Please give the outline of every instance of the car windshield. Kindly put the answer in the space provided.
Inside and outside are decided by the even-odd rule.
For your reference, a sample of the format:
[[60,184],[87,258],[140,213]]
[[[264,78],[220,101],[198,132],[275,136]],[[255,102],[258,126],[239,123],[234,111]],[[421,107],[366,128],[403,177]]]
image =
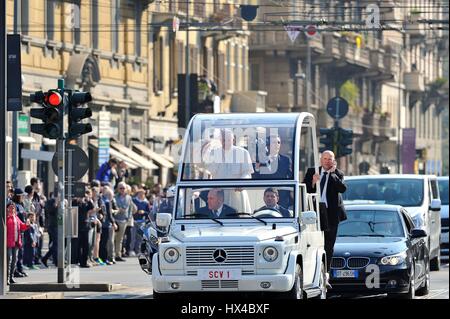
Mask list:
[[423,180],[419,179],[378,179],[346,179],[347,190],[343,195],[344,200],[350,201],[353,200],[370,200],[379,203],[399,205],[406,207],[410,207],[421,206],[424,197]]
[[293,179],[293,153],[295,132],[297,117],[290,115],[275,114],[269,117],[257,113],[250,116],[223,115],[219,118],[206,115],[199,115],[193,120],[190,130],[183,161],[182,180],[239,180],[246,179],[271,180],[275,179],[282,180]]
[[338,229],[338,237],[358,237],[362,236],[377,237],[403,237],[404,233],[402,223],[398,213],[396,211],[378,210],[347,210],[347,219],[339,224]]
[[438,180],[439,189],[441,202],[442,205],[449,205],[449,180],[448,178],[446,179],[442,179]]
[[243,187],[206,187],[198,188],[180,187],[178,196],[176,216],[177,219],[216,219],[255,218],[263,219],[266,218],[289,218],[294,216],[294,208],[295,198],[293,186],[279,187],[278,188],[266,186],[252,187],[247,186]]

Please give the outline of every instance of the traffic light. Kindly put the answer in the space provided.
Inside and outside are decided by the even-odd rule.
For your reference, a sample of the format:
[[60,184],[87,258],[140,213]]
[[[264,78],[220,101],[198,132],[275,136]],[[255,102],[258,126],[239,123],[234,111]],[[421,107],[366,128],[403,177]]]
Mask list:
[[39,124],[31,124],[31,132],[38,134],[50,139],[57,139],[62,135],[61,125],[63,113],[62,111],[63,107],[63,96],[59,90],[49,90],[46,94],[41,91],[38,91],[30,95],[30,101],[36,103],[41,104],[44,108],[34,108],[30,109],[30,116],[41,120],[45,123]]
[[68,139],[72,139],[88,133],[92,132],[92,127],[90,123],[79,123],[82,119],[88,118],[92,116],[92,110],[88,107],[82,107],[82,105],[91,101],[92,101],[92,95],[88,92],[82,92],[74,91],[69,93],[68,108]]
[[194,114],[198,113],[199,102],[198,97],[198,75],[192,72],[189,76],[189,107],[188,118],[186,118],[186,107],[186,74],[178,74],[177,80],[178,82],[178,108],[177,112],[178,122],[178,127],[182,127],[186,128],[190,120]]
[[336,130],[333,126],[333,128],[321,128],[319,129],[321,137],[320,138],[320,142],[325,146],[318,148],[321,153],[327,150],[329,150],[334,151],[335,141]]
[[352,149],[348,147],[351,147],[353,143],[353,131],[350,129],[339,128],[338,131],[339,131],[338,142],[339,143],[338,150],[336,157],[340,157],[344,156],[349,155],[352,153]]

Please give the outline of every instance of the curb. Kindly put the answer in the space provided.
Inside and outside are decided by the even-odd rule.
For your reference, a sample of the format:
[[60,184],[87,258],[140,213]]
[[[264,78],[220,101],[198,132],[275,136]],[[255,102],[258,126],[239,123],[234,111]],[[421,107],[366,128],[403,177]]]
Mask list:
[[23,283],[25,284],[15,284],[10,286],[10,292],[76,292],[80,291],[103,292],[109,292],[119,290],[124,288],[124,286],[120,284],[91,283],[70,284],[60,283],[39,283],[29,284]]
[[5,295],[0,297],[0,299],[62,299],[65,297],[64,296],[63,292],[48,292],[44,293],[30,294],[14,292],[9,292]]

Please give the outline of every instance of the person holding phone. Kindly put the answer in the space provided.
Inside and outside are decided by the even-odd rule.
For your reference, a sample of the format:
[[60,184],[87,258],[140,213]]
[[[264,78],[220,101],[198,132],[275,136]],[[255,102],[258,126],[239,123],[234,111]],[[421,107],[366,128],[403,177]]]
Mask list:
[[[315,193],[317,184],[319,181],[320,193],[320,202],[321,210],[326,211],[327,226],[321,222],[322,231],[324,231],[325,247],[327,262],[327,270],[329,271],[331,267],[331,262],[339,223],[347,218],[341,194],[345,192],[347,188],[344,182],[344,173],[340,170],[336,168],[337,164],[334,153],[330,150],[326,150],[321,155],[320,161],[321,165],[318,170],[318,175],[315,168],[308,168],[307,172],[303,181],[306,185],[308,193]],[[328,282],[329,276],[327,273],[327,287],[332,288]]]

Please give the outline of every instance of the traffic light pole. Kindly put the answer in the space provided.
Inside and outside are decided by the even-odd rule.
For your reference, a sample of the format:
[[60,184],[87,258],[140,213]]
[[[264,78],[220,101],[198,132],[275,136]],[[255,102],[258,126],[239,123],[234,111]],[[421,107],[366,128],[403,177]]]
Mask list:
[[[57,265],[58,269],[58,273],[57,277],[58,283],[65,283],[65,234],[64,223],[65,201],[65,171],[64,160],[65,150],[64,127],[64,107],[62,107],[60,111],[62,112],[59,123],[60,127],[60,131],[59,136],[57,140],[58,170],[58,219],[57,217],[58,225],[58,239],[57,237],[58,256]],[[58,79],[58,87],[61,91],[61,95],[64,100],[64,79]]]
[[0,206],[0,269],[0,296],[6,294],[7,275],[6,274],[7,267],[6,256],[6,197],[6,147],[6,111],[7,107],[6,98],[6,45],[7,41],[6,34],[6,0],[0,0],[0,85],[0,127],[4,127],[0,131]]

